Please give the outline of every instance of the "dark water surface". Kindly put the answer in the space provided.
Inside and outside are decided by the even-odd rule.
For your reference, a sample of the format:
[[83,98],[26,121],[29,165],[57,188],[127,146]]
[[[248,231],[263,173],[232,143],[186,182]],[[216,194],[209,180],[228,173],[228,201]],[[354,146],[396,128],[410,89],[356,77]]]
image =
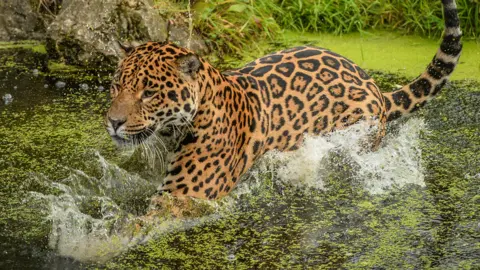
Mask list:
[[[155,224],[136,232],[131,226],[146,210],[149,198],[160,179],[155,164],[143,159],[141,154],[120,152],[115,148],[102,126],[102,117],[108,105],[107,89],[108,81],[90,73],[79,72],[71,76],[44,74],[38,65],[33,64],[27,68],[3,68],[0,72],[0,97],[10,93],[14,99],[8,104],[0,103],[0,269],[76,269],[103,267],[114,269],[150,268],[261,269],[296,268],[335,269],[480,269],[480,105],[480,86],[478,82],[456,81],[434,101],[414,116],[391,125],[383,146],[375,153],[363,152],[360,146],[364,127],[359,126],[324,137],[307,139],[305,147],[296,152],[284,155],[272,153],[260,161],[231,196],[219,202],[214,211],[201,218],[188,218],[180,220],[158,220]],[[377,80],[386,90],[393,84],[402,84],[406,79],[382,73],[374,73]],[[66,83],[64,87],[56,87],[59,81]]]

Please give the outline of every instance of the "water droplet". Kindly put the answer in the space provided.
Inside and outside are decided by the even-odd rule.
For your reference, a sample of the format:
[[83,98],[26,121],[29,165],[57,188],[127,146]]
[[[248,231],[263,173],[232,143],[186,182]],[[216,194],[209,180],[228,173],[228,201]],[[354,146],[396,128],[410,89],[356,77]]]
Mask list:
[[231,254],[227,256],[227,259],[231,261],[235,260],[235,258],[236,258],[234,254]]
[[13,100],[13,96],[12,95],[7,93],[8,94],[6,94],[2,97],[2,101],[3,100],[5,105],[6,105],[10,104]]
[[48,84],[44,84],[44,88],[48,88],[50,86]]
[[61,81],[57,81],[55,84],[55,87],[61,89],[59,88],[64,88],[66,85],[66,83]]
[[89,88],[88,84],[84,83],[83,83],[79,85],[79,88],[82,90],[88,90]]
[[16,89],[14,90],[18,89],[18,86],[14,86],[13,89]]
[[39,70],[37,69],[33,69],[32,71],[32,75],[36,77],[37,76],[39,75]]
[[106,89],[102,86],[99,86],[98,89],[98,91],[103,91]]

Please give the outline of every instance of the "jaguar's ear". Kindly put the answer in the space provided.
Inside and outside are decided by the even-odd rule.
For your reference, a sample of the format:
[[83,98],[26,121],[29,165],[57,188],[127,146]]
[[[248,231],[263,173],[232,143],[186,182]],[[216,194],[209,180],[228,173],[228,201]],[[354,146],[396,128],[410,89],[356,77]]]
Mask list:
[[117,46],[119,53],[120,51],[120,56],[123,58],[127,57],[135,48],[135,47],[131,45],[129,46],[117,40],[116,41]]
[[192,53],[191,53],[184,55],[177,58],[176,63],[180,71],[193,79],[195,79],[198,71],[200,69],[201,65],[200,58],[199,60],[198,56]]

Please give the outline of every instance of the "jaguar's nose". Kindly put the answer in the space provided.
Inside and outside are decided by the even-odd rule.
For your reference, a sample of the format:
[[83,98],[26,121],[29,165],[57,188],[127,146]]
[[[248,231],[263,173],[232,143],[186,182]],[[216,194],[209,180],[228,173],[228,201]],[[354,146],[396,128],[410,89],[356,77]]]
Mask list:
[[108,118],[109,122],[110,122],[112,127],[115,132],[117,131],[119,127],[123,125],[126,121],[126,119],[113,119],[109,117]]

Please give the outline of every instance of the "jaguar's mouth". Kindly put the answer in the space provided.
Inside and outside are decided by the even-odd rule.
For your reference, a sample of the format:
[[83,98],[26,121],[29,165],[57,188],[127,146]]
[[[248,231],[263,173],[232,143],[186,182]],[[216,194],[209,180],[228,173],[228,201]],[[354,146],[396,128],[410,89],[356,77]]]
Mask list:
[[134,134],[128,134],[124,136],[120,136],[117,134],[111,135],[112,140],[119,146],[122,147],[135,146],[140,144],[148,139],[153,135],[154,137],[159,136],[163,139],[168,138],[176,138],[183,133],[177,128],[177,133],[175,127],[171,126],[165,126],[160,129],[155,129],[157,127],[153,126],[145,128],[139,132]]
[[130,140],[124,138],[117,135],[111,135],[112,140],[119,146],[123,146],[128,145],[130,144]]
[[140,144],[145,141],[155,132],[155,128],[146,128],[135,134],[129,134],[124,137],[114,134],[116,135],[111,135],[111,137],[115,143],[119,146],[134,146]]

